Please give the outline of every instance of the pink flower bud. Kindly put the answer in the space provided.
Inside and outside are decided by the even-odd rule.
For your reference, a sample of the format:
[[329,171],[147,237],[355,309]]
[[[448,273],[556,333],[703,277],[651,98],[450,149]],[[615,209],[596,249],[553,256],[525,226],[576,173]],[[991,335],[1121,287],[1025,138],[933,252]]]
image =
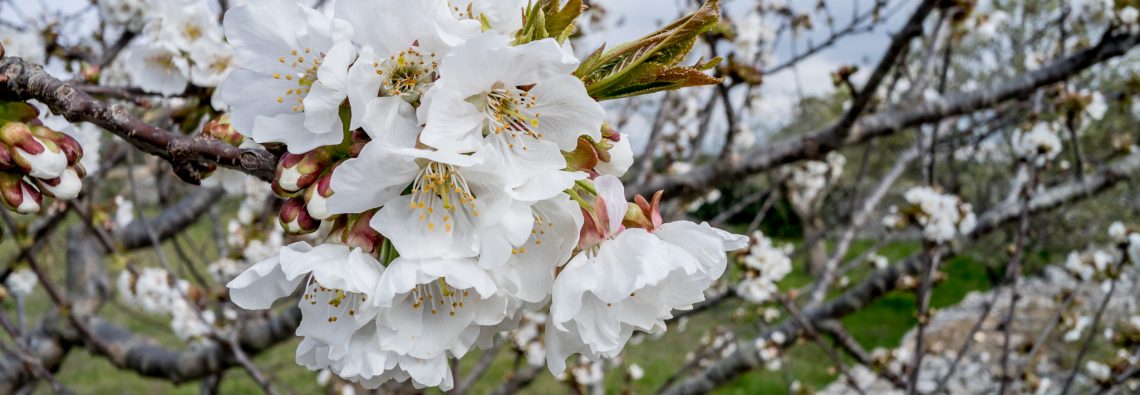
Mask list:
[[344,232],[344,243],[350,247],[359,248],[370,254],[375,252],[382,245],[384,238],[380,233],[376,231],[371,227],[370,222],[376,210],[372,210],[363,213],[350,220],[349,226]]
[[274,183],[275,192],[283,196],[289,196],[309,187],[315,183],[331,162],[331,155],[327,150],[319,148],[304,154],[285,154],[279,162]]
[[326,220],[330,215],[327,206],[328,199],[332,196],[333,192],[330,186],[333,171],[326,172],[315,184],[309,187],[304,195],[308,212],[314,218],[320,220]]
[[216,119],[211,120],[203,127],[202,134],[209,137],[219,140],[236,147],[241,145],[246,138],[236,130],[230,123],[229,115],[224,115]]
[[31,214],[39,211],[42,203],[42,194],[33,186],[24,180],[22,176],[18,174],[8,173],[0,173],[0,199],[5,207],[20,214]]
[[79,173],[82,169],[71,168],[67,168],[60,177],[52,179],[34,179],[44,194],[62,200],[68,200],[76,198],[81,191],[82,187],[81,175]]
[[67,166],[67,158],[57,145],[49,139],[35,136],[26,124],[15,122],[11,122],[0,128],[0,141],[10,148],[9,154],[14,163],[26,173],[34,177],[48,179],[58,177]]
[[309,214],[302,197],[296,197],[286,201],[279,212],[279,220],[282,227],[287,233],[298,235],[310,233],[318,229],[320,225],[320,221],[315,219]]
[[83,155],[83,150],[81,145],[72,137],[64,133],[57,132],[42,126],[33,126],[32,129],[33,134],[39,137],[47,139],[55,143],[67,158],[68,166],[73,166],[79,162]]

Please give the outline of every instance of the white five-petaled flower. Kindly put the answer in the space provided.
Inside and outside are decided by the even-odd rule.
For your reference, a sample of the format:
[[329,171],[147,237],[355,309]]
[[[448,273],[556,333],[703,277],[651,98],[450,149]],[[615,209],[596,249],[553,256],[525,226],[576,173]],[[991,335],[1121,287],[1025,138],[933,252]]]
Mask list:
[[135,46],[131,51],[127,61],[132,76],[137,84],[146,90],[167,95],[181,94],[185,89],[188,82],[186,75],[189,69],[189,65],[185,58],[181,56],[176,48],[168,43],[158,41]]
[[482,328],[496,326],[506,318],[508,299],[497,291],[497,287],[489,274],[478,266],[473,258],[445,259],[411,259],[400,257],[391,263],[377,284],[375,304],[385,312],[376,318],[379,326],[392,329],[393,333],[381,340],[381,348],[420,359],[430,360],[444,355],[445,351],[457,356],[462,356],[477,343]]
[[[327,203],[332,213],[358,212],[382,206],[370,224],[389,240],[402,256],[414,259],[440,257],[474,257],[479,253],[477,232],[501,221],[511,204],[502,175],[502,167],[493,156],[478,152],[474,156],[412,148],[396,148],[373,142],[364,147],[358,158],[348,160],[335,170],[331,184],[334,193]],[[508,238],[512,240],[524,239],[531,228],[516,227]]]
[[280,255],[258,262],[228,283],[231,299],[240,307],[247,309],[269,309],[275,300],[290,295],[298,285],[304,284],[305,292],[299,304],[302,314],[302,320],[296,334],[327,347],[327,354],[320,357],[336,361],[349,353],[349,341],[354,333],[362,328],[376,316],[376,310],[369,300],[384,269],[378,261],[361,250],[338,244],[324,244],[314,247],[305,242],[298,242],[281,249]]
[[[348,73],[353,84],[347,92],[352,109],[350,128],[375,126],[380,128],[385,125],[368,124],[363,121],[376,101],[403,99],[412,103],[417,102],[437,76],[439,61],[453,47],[480,33],[480,25],[474,21],[457,21],[450,15],[445,0],[427,0],[412,2],[393,0],[370,1],[348,0],[337,2],[335,15],[355,26],[353,40],[361,45],[360,55]],[[387,20],[388,23],[377,24],[376,20]]]
[[1015,154],[1039,167],[1056,158],[1062,150],[1062,143],[1056,132],[1058,125],[1050,123],[1038,123],[1029,131],[1016,131],[1012,139],[1012,147]]
[[523,16],[528,0],[447,0],[452,16],[460,20],[484,21],[496,32],[507,35],[513,35],[523,27]]
[[376,389],[386,382],[393,381],[403,382],[410,378],[416,388],[438,387],[445,392],[453,387],[453,378],[447,364],[447,359],[444,355],[429,360],[419,359],[386,350],[381,347],[381,340],[390,338],[394,332],[390,329],[378,325],[377,321],[373,320],[354,333],[349,340],[348,352],[336,361],[328,358],[328,346],[312,339],[304,338],[298,346],[296,359],[297,363],[312,370],[329,370],[343,379],[358,383],[367,389]]
[[303,153],[318,147],[340,143],[345,135],[340,113],[341,105],[347,96],[348,69],[357,56],[355,46],[349,41],[353,29],[348,23],[287,0],[262,0],[228,10],[224,23],[226,37],[233,46],[236,57],[242,68],[232,72],[220,86],[225,103],[232,106],[232,123],[238,131],[260,143],[279,142],[286,143],[291,153]]
[[591,359],[615,357],[636,331],[655,333],[665,330],[664,320],[671,317],[673,310],[690,308],[693,304],[704,300],[703,290],[724,271],[727,261],[724,252],[744,247],[747,239],[703,225],[681,222],[660,225],[660,215],[654,214],[651,229],[634,228],[624,229],[622,222],[629,207],[625,200],[624,188],[615,176],[602,176],[594,180],[598,203],[586,218],[581,245],[583,250],[569,261],[554,281],[550,323],[546,331],[547,363],[554,374],[564,371],[566,357],[577,352]]
[[[561,195],[554,198],[538,202],[528,209],[532,224],[529,236],[523,243],[511,246],[509,251],[510,255],[496,258],[494,252],[503,253],[503,248],[483,247],[484,252],[480,257],[481,267],[493,266],[491,273],[500,289],[519,302],[530,304],[538,304],[546,301],[550,294],[555,278],[554,274],[556,266],[568,261],[579,239],[579,230],[584,222],[581,211],[575,202],[565,195]],[[502,266],[494,267],[501,261],[506,261]],[[486,232],[493,235],[498,232]]]
[[604,113],[600,105],[588,95],[582,82],[571,74],[579,62],[552,39],[548,39],[517,46],[509,46],[509,38],[493,33],[485,33],[452,50],[439,67],[440,78],[425,96],[419,110],[420,120],[427,123],[420,138],[424,144],[445,150],[471,152],[485,144],[490,146],[503,157],[510,175],[510,186],[525,195],[537,191],[565,189],[574,176],[560,170],[567,166],[559,151],[573,151],[580,135],[588,135],[598,142]]

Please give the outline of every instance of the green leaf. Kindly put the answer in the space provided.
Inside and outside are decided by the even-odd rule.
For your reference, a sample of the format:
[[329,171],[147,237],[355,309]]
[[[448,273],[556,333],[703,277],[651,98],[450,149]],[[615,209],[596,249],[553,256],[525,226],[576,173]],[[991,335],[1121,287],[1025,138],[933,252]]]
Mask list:
[[0,124],[4,124],[10,122],[29,122],[37,118],[38,118],[38,111],[32,106],[23,102],[0,102]]
[[600,48],[585,59],[575,73],[586,85],[590,95],[597,100],[607,100],[687,87],[715,84],[722,80],[701,72],[714,67],[720,58],[705,62],[698,61],[693,67],[677,66],[689,54],[698,37],[719,24],[719,0],[708,0],[695,12],[651,34],[608,51]]
[[573,33],[576,21],[583,11],[584,7],[581,0],[568,0],[563,6],[560,0],[540,0],[536,3],[529,3],[524,14],[524,27],[516,34],[515,44],[519,45],[552,37],[560,43],[564,42]]

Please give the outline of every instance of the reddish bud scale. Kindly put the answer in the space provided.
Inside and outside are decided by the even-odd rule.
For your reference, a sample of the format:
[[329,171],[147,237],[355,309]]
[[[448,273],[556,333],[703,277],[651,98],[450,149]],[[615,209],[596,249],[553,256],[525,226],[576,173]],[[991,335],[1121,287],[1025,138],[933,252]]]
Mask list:
[[32,127],[33,133],[38,136],[51,141],[62,151],[67,158],[69,167],[76,165],[83,156],[82,146],[72,137],[64,133],[57,132],[42,126]]
[[246,138],[230,125],[230,120],[228,115],[224,115],[216,119],[209,121],[203,128],[202,134],[209,137],[219,140],[233,146],[240,146]]
[[0,141],[10,147],[19,148],[32,155],[43,153],[47,148],[36,139],[35,139],[31,129],[27,124],[19,122],[11,122],[0,127]]
[[11,173],[0,173],[0,200],[6,208],[12,211],[23,214],[28,214],[38,211],[42,203],[43,197],[39,190],[25,180],[22,175]]
[[286,232],[297,235],[310,233],[318,229],[321,222],[311,217],[306,208],[303,197],[295,197],[286,201],[279,212],[279,218],[282,227]]
[[599,162],[599,155],[593,144],[589,140],[584,137],[580,137],[577,141],[577,145],[574,151],[567,153],[563,153],[567,161],[568,171],[591,171],[596,167]]
[[9,150],[5,149],[0,149],[0,171],[7,172],[21,172],[23,171],[13,159]]
[[352,143],[349,150],[349,154],[352,159],[358,157],[363,148],[371,139],[365,132],[358,130],[352,132],[351,138]]
[[304,154],[285,154],[279,162],[273,185],[275,192],[282,196],[292,196],[317,182],[326,168],[331,164],[332,156],[327,149],[319,148]]
[[360,248],[367,253],[374,254],[384,241],[384,237],[370,226],[370,222],[376,211],[375,209],[361,214],[350,220],[349,227],[345,229],[343,242],[350,247]]
[[660,201],[663,195],[663,191],[659,191],[654,194],[651,202],[646,200],[643,196],[639,195],[635,196],[635,203],[629,203],[629,208],[622,222],[627,228],[641,228],[653,232],[662,225],[663,221],[659,209]]

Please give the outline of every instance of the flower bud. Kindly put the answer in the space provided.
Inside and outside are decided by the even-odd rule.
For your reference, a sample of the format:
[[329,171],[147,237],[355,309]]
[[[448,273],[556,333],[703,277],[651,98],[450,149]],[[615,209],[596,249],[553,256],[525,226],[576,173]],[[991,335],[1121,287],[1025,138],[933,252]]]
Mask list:
[[209,137],[219,140],[233,146],[239,146],[245,141],[245,136],[239,133],[230,123],[229,115],[224,115],[216,119],[211,120],[203,127],[202,134]]
[[22,176],[18,174],[8,173],[0,173],[0,199],[5,207],[20,214],[31,214],[39,211],[42,203],[42,194],[33,186],[24,180]]
[[363,213],[351,219],[348,227],[344,232],[344,244],[354,248],[361,248],[365,252],[370,254],[375,253],[378,248],[382,245],[384,238],[381,234],[371,227],[370,222],[377,210],[372,210]]
[[286,232],[297,235],[306,234],[316,231],[319,227],[321,221],[312,218],[306,209],[303,197],[296,197],[286,201],[279,212],[279,220],[282,227]]
[[76,198],[82,190],[82,184],[80,171],[75,168],[67,168],[59,177],[52,179],[34,179],[44,194],[62,200],[68,200]]
[[27,125],[19,122],[11,122],[0,128],[0,141],[10,148],[10,155],[16,165],[26,173],[34,177],[48,179],[58,177],[67,166],[67,158],[60,148],[51,140],[35,136]]
[[275,179],[273,185],[276,194],[283,196],[289,196],[309,187],[315,183],[321,175],[323,170],[331,164],[331,155],[327,150],[319,148],[304,154],[285,154],[279,162]]
[[304,196],[308,212],[314,218],[318,220],[326,220],[330,215],[327,205],[327,201],[334,194],[330,186],[333,171],[330,169],[313,185],[307,189]]
[[355,158],[358,157],[363,148],[371,139],[365,132],[361,131],[353,131],[352,136],[352,145],[350,146],[349,153],[351,158]]
[[22,173],[23,169],[18,166],[14,161],[11,156],[10,150],[5,149],[0,149],[0,171],[7,172],[15,172]]
[[42,126],[32,126],[32,133],[38,137],[47,139],[55,143],[66,157],[68,166],[73,166],[79,162],[83,155],[83,150],[81,145],[72,137],[64,133],[61,133]]

